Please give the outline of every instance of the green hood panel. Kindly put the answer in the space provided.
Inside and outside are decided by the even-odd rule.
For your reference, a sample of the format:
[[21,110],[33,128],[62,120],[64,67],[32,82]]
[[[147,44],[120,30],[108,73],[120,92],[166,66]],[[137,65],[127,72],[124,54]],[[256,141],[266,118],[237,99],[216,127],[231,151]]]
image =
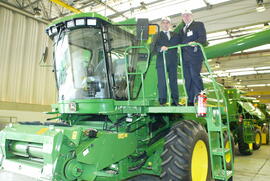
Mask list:
[[251,115],[258,117],[260,119],[264,120],[265,118],[265,116],[263,112],[258,108],[254,106],[251,102],[247,102],[237,101],[239,105],[241,105],[244,109],[247,112]]

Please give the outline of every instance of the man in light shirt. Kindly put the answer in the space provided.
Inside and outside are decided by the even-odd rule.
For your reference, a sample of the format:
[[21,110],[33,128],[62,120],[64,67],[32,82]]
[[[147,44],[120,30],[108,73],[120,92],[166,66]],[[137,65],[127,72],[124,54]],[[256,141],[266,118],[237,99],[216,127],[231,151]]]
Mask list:
[[171,89],[172,105],[174,106],[178,106],[179,98],[178,88],[177,81],[177,66],[178,62],[177,49],[174,49],[168,50],[168,47],[173,46],[174,46],[180,43],[180,39],[179,34],[178,34],[174,32],[170,31],[171,23],[171,19],[168,17],[164,17],[161,21],[161,29],[162,31],[156,36],[156,40],[154,43],[154,51],[157,55],[156,68],[157,68],[158,82],[159,102],[161,105],[165,105],[167,101],[167,88],[165,78],[165,72],[166,70],[164,66],[163,53],[163,51],[167,51],[166,54],[166,66],[168,73],[170,89]]

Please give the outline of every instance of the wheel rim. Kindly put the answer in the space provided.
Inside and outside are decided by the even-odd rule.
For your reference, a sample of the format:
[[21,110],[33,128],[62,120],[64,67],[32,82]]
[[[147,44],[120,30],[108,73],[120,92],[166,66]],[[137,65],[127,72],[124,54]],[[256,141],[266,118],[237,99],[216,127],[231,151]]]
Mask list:
[[256,133],[255,143],[258,145],[260,144],[260,137],[259,133]]
[[[226,162],[229,163],[230,163],[231,159],[231,154],[229,153],[227,153],[225,157],[226,157]],[[230,149],[230,144],[228,140],[225,145],[226,150],[227,149]]]
[[192,155],[191,170],[192,177],[192,181],[206,181],[208,173],[208,153],[206,145],[202,140],[198,140],[195,145]]

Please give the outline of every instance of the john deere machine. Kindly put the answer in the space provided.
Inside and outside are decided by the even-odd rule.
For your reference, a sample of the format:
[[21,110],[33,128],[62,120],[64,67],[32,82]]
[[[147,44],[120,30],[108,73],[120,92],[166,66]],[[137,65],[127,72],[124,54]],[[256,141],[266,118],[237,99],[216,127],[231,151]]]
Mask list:
[[270,140],[270,126],[269,128],[270,124],[270,111],[267,107],[266,104],[258,102],[256,102],[255,101],[254,106],[259,108],[265,115],[265,122],[264,122],[262,127],[261,128],[262,134],[261,138],[262,137],[261,143],[264,144],[269,144]]
[[[151,53],[151,45],[153,36],[159,29],[157,25],[151,24],[145,19],[114,24],[110,20],[95,13],[82,13],[57,20],[50,25],[46,31],[53,41],[54,55],[54,69],[58,90],[58,103],[52,106],[52,110],[49,114],[59,114],[56,118],[44,123],[38,122],[24,122],[17,124],[11,124],[1,131],[0,140],[0,159],[1,173],[10,173],[27,176],[39,180],[67,181],[72,180],[102,180],[106,181],[135,180],[155,180],[189,181],[232,180],[233,168],[228,109],[228,104],[223,92],[223,87],[214,80],[213,76],[204,79],[205,95],[208,101],[202,103],[195,99],[195,106],[187,106],[185,102],[183,106],[160,106],[158,102],[156,62],[156,56]],[[204,55],[205,59],[204,66],[212,74],[206,59],[230,54],[237,51],[269,43],[270,30],[268,29],[259,33],[237,39],[227,43],[205,48]],[[179,89],[182,101],[186,98],[181,62],[178,68],[179,78]],[[169,49],[177,48],[181,61],[181,48],[188,45],[178,45]],[[225,135],[229,141],[229,147],[225,147]],[[204,48],[199,44],[193,44],[199,48]]]
[[[255,139],[255,143],[257,141],[257,142],[256,144],[260,145],[263,144],[269,144],[270,139],[269,137],[269,133],[270,113],[268,108],[267,110],[267,105],[263,103],[261,103],[257,101],[253,101],[253,105],[258,109],[265,115],[265,119],[257,121],[256,127],[260,130],[258,131],[256,131]],[[261,141],[259,142],[258,142],[259,140]]]
[[230,124],[230,128],[234,138],[235,143],[238,143],[239,152],[244,155],[251,155],[253,150],[258,150],[263,142],[266,143],[269,138],[269,119],[265,116],[267,116],[267,110],[265,104],[258,103],[254,103],[255,98],[247,97],[246,98],[245,93],[237,89],[225,89],[225,95],[228,101],[228,107]]

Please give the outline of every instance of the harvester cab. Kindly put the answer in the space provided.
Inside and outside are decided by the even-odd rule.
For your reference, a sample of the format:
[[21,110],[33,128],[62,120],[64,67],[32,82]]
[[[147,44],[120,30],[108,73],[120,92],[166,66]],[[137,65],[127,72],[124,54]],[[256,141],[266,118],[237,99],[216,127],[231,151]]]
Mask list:
[[[47,29],[48,35],[53,39],[54,45],[54,50],[55,70],[59,95],[59,100],[68,101],[78,99],[110,99],[123,100],[127,99],[127,86],[126,65],[129,72],[134,72],[138,69],[147,67],[150,54],[149,49],[142,47],[136,47],[144,43],[143,40],[148,39],[148,22],[140,20],[138,24],[119,25],[114,25],[102,19],[89,17],[90,18],[79,18],[65,21],[58,24]],[[127,65],[125,60],[127,55],[129,60]],[[130,80],[130,84],[134,84],[134,79]],[[158,30],[155,25],[152,26]]]

